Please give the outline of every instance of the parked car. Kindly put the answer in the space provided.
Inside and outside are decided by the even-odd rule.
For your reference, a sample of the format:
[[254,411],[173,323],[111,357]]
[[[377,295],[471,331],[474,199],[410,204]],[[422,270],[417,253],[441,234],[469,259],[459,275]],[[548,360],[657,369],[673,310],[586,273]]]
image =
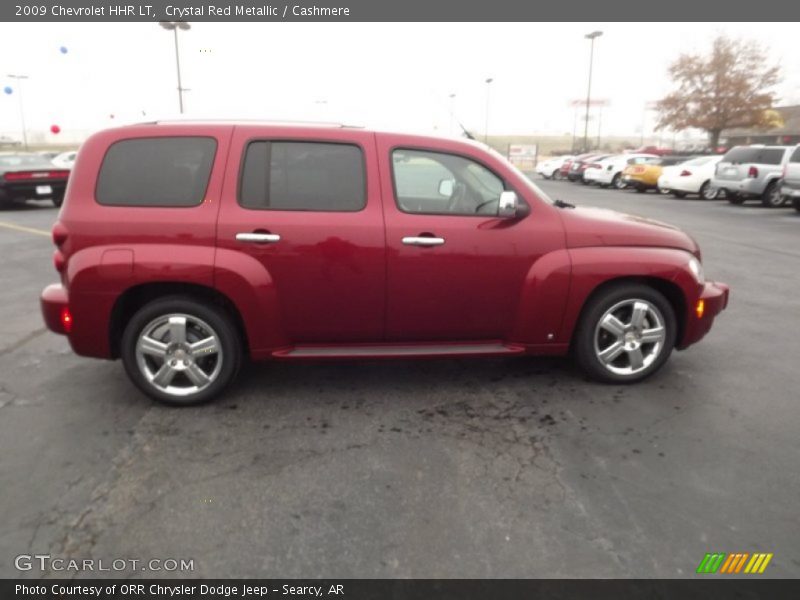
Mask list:
[[791,146],[772,146],[754,145],[752,146],[737,146],[728,151],[717,165],[711,185],[726,192],[728,200],[733,204],[741,204],[750,199],[759,199],[764,207],[778,207],[785,201],[781,191],[781,178],[783,165],[795,148]]
[[711,183],[717,165],[721,160],[723,156],[715,155],[695,157],[677,165],[664,167],[658,181],[658,187],[663,191],[668,191],[678,198],[682,198],[689,194],[698,194],[702,199],[713,200],[719,195],[719,190]]
[[623,171],[622,178],[627,187],[630,187],[641,193],[651,190],[662,191],[658,185],[658,181],[664,167],[675,165],[687,160],[687,157],[675,156],[661,156],[663,157],[649,158],[640,162],[628,165]]
[[77,150],[72,150],[74,151],[69,151],[59,154],[52,159],[52,164],[58,167],[63,168],[70,169],[74,164],[77,154]]
[[16,202],[22,202],[29,199],[50,199],[56,207],[61,205],[70,171],[56,167],[47,159],[36,154],[26,153],[1,153],[0,158],[0,205],[6,205]]
[[781,193],[785,199],[790,200],[796,211],[800,212],[800,145],[797,145],[791,152],[786,154],[782,175],[782,182]]
[[617,189],[623,189],[626,185],[622,177],[622,173],[626,166],[644,163],[646,160],[657,157],[651,154],[621,154],[610,156],[588,166],[584,173],[584,179],[592,183],[596,183],[602,186],[611,186]]
[[555,157],[543,161],[537,164],[536,168],[536,172],[547,179],[552,179],[556,180],[561,178],[561,170],[567,161],[571,161],[574,157],[570,155]]
[[577,158],[571,162],[570,169],[568,175],[568,179],[573,182],[589,183],[584,180],[584,174],[589,165],[596,166],[597,162],[609,156],[608,154],[595,154],[597,153],[583,156],[583,158]]
[[478,142],[376,132],[356,128],[260,124],[164,122],[129,126],[95,133],[82,146],[61,212],[53,227],[54,263],[61,280],[42,291],[43,318],[50,329],[66,336],[77,355],[122,360],[130,379],[144,392],[165,403],[191,404],[211,399],[232,381],[243,359],[306,360],[573,354],[592,378],[615,383],[635,382],[658,371],[674,348],[682,349],[702,339],[728,301],[728,286],[704,280],[700,249],[691,237],[676,228],[650,220],[552,200],[501,155]]
[[572,171],[573,164],[581,161],[586,158],[590,157],[594,155],[594,153],[584,153],[575,156],[565,162],[561,169],[561,177],[564,179],[569,179],[570,174]]

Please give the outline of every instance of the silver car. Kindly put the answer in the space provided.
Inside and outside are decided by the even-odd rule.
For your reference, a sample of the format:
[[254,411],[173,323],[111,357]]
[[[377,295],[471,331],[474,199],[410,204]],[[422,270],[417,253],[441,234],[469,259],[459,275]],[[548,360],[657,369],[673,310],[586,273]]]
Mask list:
[[792,151],[785,160],[783,168],[783,181],[781,189],[781,193],[786,200],[790,200],[796,211],[800,212],[800,145],[794,147]]
[[760,199],[765,207],[777,207],[784,203],[784,198],[781,193],[781,180],[783,164],[794,147],[788,146],[757,146],[737,146],[727,152],[717,166],[712,182],[713,187],[725,191],[728,199],[732,204],[741,204],[749,199]]

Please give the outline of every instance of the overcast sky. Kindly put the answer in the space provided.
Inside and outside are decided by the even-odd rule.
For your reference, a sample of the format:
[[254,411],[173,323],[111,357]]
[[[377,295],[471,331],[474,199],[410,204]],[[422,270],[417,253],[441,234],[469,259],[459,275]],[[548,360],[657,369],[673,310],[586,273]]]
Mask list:
[[[557,134],[572,133],[575,113],[569,101],[586,97],[589,45],[583,34],[599,28],[605,34],[596,41],[593,97],[609,100],[602,114],[602,133],[636,135],[641,129],[644,103],[660,98],[669,88],[666,66],[682,52],[706,49],[717,32],[751,38],[768,46],[773,61],[782,65],[784,80],[778,89],[782,104],[800,103],[800,63],[796,24],[572,23],[453,24],[399,23],[276,23],[249,24],[193,23],[191,31],[181,34],[181,57],[187,116],[317,120],[330,120],[395,130],[450,132],[449,95],[455,93],[455,112],[468,128],[480,132],[484,129],[487,77],[492,77],[489,117],[490,133]],[[65,135],[145,118],[174,116],[178,113],[173,36],[154,23],[32,24],[1,24],[0,34],[0,83],[14,88],[14,94],[0,93],[0,133],[15,134],[19,129],[18,86],[6,73],[25,73],[31,78],[23,83],[24,105],[29,128],[44,130],[57,123]],[[645,130],[653,128],[651,114]]]

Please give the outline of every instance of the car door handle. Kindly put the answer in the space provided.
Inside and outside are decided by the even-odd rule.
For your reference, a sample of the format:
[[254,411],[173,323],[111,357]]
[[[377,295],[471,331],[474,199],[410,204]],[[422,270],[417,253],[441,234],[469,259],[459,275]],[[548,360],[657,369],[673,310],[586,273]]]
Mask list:
[[236,233],[236,240],[241,242],[262,243],[275,243],[281,240],[281,235],[269,233],[247,232]]
[[421,246],[439,246],[445,244],[445,239],[440,237],[426,236],[409,236],[402,238],[402,243],[406,245]]

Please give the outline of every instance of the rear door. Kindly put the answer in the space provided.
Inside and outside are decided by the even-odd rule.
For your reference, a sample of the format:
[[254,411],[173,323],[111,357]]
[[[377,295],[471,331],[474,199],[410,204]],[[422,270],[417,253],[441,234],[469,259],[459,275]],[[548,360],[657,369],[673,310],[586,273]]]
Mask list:
[[303,128],[246,126],[235,128],[218,223],[218,247],[254,257],[268,273],[276,292],[280,313],[278,322],[288,343],[308,343],[374,342],[383,340],[385,307],[385,240],[380,188],[377,173],[374,134],[352,129],[336,128],[319,128],[310,133]]

